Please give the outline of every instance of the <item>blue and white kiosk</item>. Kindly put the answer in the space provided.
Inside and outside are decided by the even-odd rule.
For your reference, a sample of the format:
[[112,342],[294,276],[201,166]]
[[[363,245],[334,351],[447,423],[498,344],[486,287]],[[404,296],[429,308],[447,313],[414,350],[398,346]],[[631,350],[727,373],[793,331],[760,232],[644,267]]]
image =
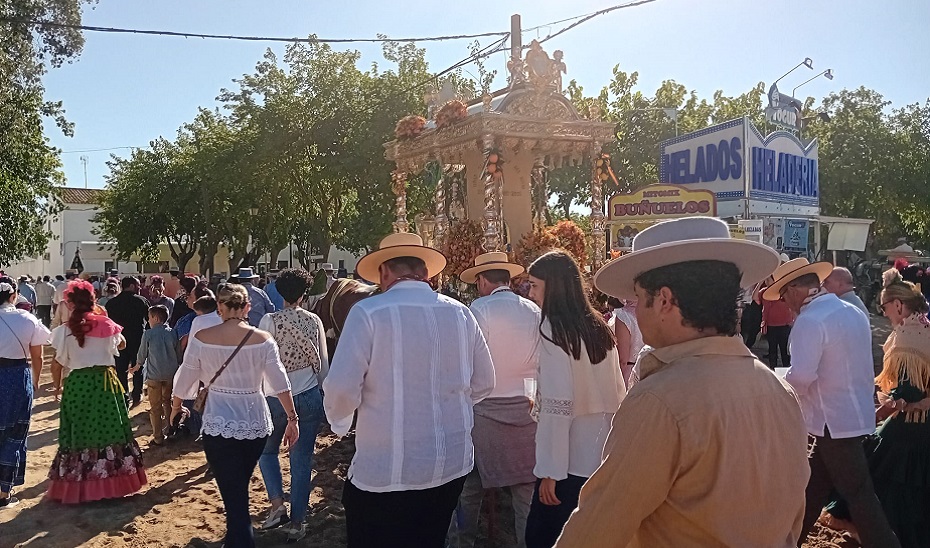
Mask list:
[[[804,145],[793,132],[778,130],[764,137],[746,116],[671,139],[660,144],[660,182],[713,191],[716,197],[718,217],[744,226],[747,237],[795,257],[823,258],[824,251],[864,251],[871,220],[820,217],[820,192],[818,174],[818,144],[816,139]],[[821,249],[820,228],[826,225],[830,231],[827,249]]]

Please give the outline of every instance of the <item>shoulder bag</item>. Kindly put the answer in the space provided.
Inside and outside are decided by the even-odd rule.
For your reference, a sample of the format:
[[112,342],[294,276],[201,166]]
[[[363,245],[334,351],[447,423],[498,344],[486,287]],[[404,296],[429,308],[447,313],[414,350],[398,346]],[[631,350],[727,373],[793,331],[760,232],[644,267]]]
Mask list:
[[192,408],[199,413],[203,413],[205,406],[209,390],[212,385],[222,373],[250,338],[256,329],[251,327],[242,340],[229,357],[213,376],[207,385],[201,389],[193,403]]

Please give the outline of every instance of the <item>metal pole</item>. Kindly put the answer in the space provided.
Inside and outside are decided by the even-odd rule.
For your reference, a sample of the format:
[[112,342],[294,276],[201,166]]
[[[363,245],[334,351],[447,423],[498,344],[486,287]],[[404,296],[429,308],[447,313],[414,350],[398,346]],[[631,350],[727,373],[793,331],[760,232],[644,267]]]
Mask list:
[[511,43],[511,59],[522,59],[522,39],[521,18],[520,14],[513,14],[511,17],[511,33],[510,37]]

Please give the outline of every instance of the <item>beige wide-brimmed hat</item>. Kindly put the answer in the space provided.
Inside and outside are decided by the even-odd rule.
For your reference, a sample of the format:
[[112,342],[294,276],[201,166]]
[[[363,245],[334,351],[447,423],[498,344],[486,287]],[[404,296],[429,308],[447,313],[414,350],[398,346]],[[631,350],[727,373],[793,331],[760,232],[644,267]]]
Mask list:
[[633,240],[631,252],[608,263],[598,270],[594,278],[595,287],[603,293],[623,299],[635,299],[634,281],[640,274],[662,267],[683,262],[713,260],[735,264],[742,274],[741,287],[749,287],[767,278],[779,266],[779,255],[769,247],[753,241],[731,238],[728,225],[719,219],[708,217],[689,217],[661,222],[642,231]]
[[511,276],[519,275],[525,271],[524,267],[509,262],[507,253],[502,252],[490,252],[479,255],[475,259],[475,266],[462,271],[459,277],[464,283],[473,284],[477,282],[477,277],[480,273],[491,270],[505,270],[509,272]]
[[447,262],[445,256],[437,250],[423,245],[421,237],[413,233],[395,233],[384,238],[379,245],[379,249],[371,252],[362,257],[357,264],[356,270],[360,276],[366,280],[374,282],[379,280],[379,266],[389,260],[401,257],[412,257],[422,259],[426,264],[429,279],[436,276],[445,268]]
[[802,257],[788,261],[779,266],[772,275],[774,280],[762,295],[763,299],[770,301],[776,301],[780,299],[780,291],[785,285],[798,278],[807,274],[816,274],[822,283],[832,272],[834,267],[832,263],[826,262],[809,263],[807,259]]

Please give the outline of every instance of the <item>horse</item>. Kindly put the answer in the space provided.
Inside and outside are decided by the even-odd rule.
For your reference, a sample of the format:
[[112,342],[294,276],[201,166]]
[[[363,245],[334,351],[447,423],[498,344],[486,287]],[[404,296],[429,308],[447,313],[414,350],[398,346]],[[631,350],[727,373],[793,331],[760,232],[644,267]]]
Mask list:
[[379,293],[379,287],[366,284],[353,279],[339,279],[313,307],[311,311],[320,317],[324,327],[327,340],[327,351],[331,362],[333,357],[348,314],[352,306],[358,302]]

